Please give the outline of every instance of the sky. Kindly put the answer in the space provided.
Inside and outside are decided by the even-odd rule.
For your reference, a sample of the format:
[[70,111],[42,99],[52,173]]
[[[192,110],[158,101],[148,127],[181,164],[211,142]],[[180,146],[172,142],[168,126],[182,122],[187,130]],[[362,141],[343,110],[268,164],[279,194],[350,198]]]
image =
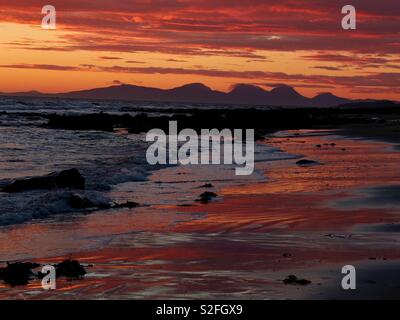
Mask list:
[[[283,0],[277,1],[259,0],[97,0],[1,0],[0,5],[0,92],[17,92],[22,91],[61,92],[123,84],[170,88],[189,83],[202,83],[216,90],[228,91],[237,83],[253,84],[268,89],[284,84],[293,86],[302,94],[310,97],[322,92],[331,92],[337,95],[352,98],[372,98],[400,100],[400,6],[398,0]],[[353,4],[357,11],[357,30],[344,30],[341,25],[343,5]],[[57,12],[57,30],[41,29],[42,6],[52,4]]]

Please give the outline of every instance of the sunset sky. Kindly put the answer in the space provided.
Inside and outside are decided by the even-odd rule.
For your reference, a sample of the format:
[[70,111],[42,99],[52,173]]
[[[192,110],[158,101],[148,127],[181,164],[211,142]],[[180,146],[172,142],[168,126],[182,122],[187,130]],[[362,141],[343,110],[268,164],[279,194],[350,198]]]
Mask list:
[[[194,82],[201,82],[214,89],[227,91],[237,83],[251,83],[269,89],[280,84],[292,85],[302,94],[309,96],[328,91],[341,96],[356,98],[383,98],[400,100],[400,0],[372,0],[282,0],[278,1],[258,0],[213,0],[78,0],[1,0],[0,8],[0,92],[11,92],[36,90],[44,92],[60,92],[107,86],[121,83],[168,88]],[[357,9],[357,30],[343,30],[341,26],[341,7],[352,3]],[[57,13],[57,30],[45,30],[41,28],[41,8],[48,4],[55,6]]]

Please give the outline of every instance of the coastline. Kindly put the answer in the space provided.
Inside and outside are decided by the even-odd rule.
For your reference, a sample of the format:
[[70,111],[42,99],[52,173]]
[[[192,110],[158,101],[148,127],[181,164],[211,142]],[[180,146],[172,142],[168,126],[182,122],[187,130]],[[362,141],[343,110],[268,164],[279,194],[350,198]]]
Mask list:
[[[15,227],[10,232],[15,236],[22,233],[45,234],[51,229],[86,228],[88,237],[100,239],[94,250],[72,252],[71,257],[91,266],[85,279],[69,282],[61,280],[55,292],[43,292],[38,283],[33,282],[27,287],[10,288],[0,285],[0,297],[12,299],[20,297],[57,299],[85,297],[91,299],[106,298],[188,298],[242,298],[246,299],[326,297],[332,292],[332,297],[347,298],[357,297],[331,290],[340,274],[340,265],[355,263],[375,270],[371,264],[397,263],[400,258],[400,250],[396,248],[397,232],[379,232],[379,225],[399,225],[399,207],[396,203],[386,206],[374,203],[367,188],[383,185],[394,186],[400,182],[400,174],[395,174],[400,155],[393,144],[367,140],[359,140],[330,131],[309,131],[305,130],[273,134],[265,142],[291,154],[303,154],[305,158],[320,161],[322,165],[304,168],[298,167],[295,159],[282,160],[263,163],[266,182],[253,182],[235,187],[228,187],[215,191],[223,198],[206,205],[196,204],[185,206],[171,204],[109,215],[90,215],[76,222],[48,224],[46,230],[46,222]],[[292,286],[283,284],[282,279],[291,274],[309,279],[312,283],[307,286]],[[40,263],[58,262],[66,258],[48,253],[37,257]],[[360,207],[359,197],[369,198],[368,208]],[[365,231],[361,227],[366,225],[378,228]],[[106,237],[112,231],[114,237]]]

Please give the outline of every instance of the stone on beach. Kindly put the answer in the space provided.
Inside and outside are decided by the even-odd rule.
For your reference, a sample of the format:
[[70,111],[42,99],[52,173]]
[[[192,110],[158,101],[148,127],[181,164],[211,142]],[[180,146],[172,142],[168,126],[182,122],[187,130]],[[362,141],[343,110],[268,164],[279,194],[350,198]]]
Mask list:
[[26,262],[24,263],[20,262],[12,263],[7,262],[7,266],[4,268],[0,268],[0,279],[6,283],[13,287],[19,285],[27,285],[29,281],[34,275],[31,269],[37,268],[39,265],[35,263]]
[[59,263],[55,266],[56,270],[56,276],[58,277],[63,276],[70,279],[81,279],[86,273],[86,271],[82,265],[76,260],[67,259]]
[[54,189],[66,188],[79,189],[83,190],[85,187],[85,180],[84,178],[77,169],[73,168],[74,169],[65,170],[58,172],[54,172],[44,176],[32,177],[33,178],[18,179],[7,185],[2,188],[0,191],[10,193],[21,192],[31,190],[38,190],[43,189],[47,190]]
[[283,280],[284,284],[291,285],[306,285],[311,284],[311,281],[304,279],[300,279],[298,278],[294,275],[290,275]]
[[212,200],[213,199],[217,197],[218,195],[213,192],[206,191],[200,195],[200,199],[195,200],[204,204],[206,204]]
[[316,161],[305,159],[303,159],[298,161],[295,163],[299,166],[305,167],[308,166],[312,166],[319,165],[320,163]]
[[[7,284],[13,287],[15,286],[22,285],[23,286],[28,284],[30,280],[38,279],[42,279],[46,274],[40,271],[36,272],[31,271],[41,266],[40,264],[29,262],[22,262],[8,263],[7,261],[7,266],[3,268],[0,268],[0,280],[2,280]],[[85,268],[81,265],[79,261],[70,259],[67,259],[57,264],[53,265],[56,271],[56,277],[65,277],[68,279],[82,279],[86,272]]]

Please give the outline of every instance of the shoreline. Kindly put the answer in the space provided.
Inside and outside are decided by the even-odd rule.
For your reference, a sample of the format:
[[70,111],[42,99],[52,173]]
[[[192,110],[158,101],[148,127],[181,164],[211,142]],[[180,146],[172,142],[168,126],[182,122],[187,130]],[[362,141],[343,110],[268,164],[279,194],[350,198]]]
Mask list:
[[[94,263],[85,279],[69,283],[61,280],[59,293],[45,293],[33,283],[28,288],[33,293],[25,295],[26,288],[18,287],[7,293],[3,285],[0,286],[0,297],[13,298],[21,294],[26,298],[69,298],[81,295],[94,299],[102,297],[117,298],[230,298],[246,298],[245,291],[248,298],[284,298],[313,296],[318,290],[329,287],[329,279],[318,285],[323,269],[343,263],[358,261],[362,263],[400,260],[400,251],[390,244],[398,234],[389,232],[359,232],[356,227],[364,225],[399,223],[396,206],[392,208],[338,208],[333,205],[344,199],[353,203],[354,191],[361,192],[361,196],[369,196],[359,190],[365,187],[400,183],[400,175],[394,175],[393,169],[400,158],[400,152],[390,148],[392,144],[365,140],[361,142],[335,134],[326,136],[304,134],[295,130],[290,136],[272,137],[266,142],[291,154],[302,154],[308,158],[321,161],[323,165],[300,169],[293,159],[267,163],[264,172],[268,181],[217,190],[223,199],[206,205],[178,206],[172,205],[149,209],[165,213],[159,215],[164,222],[151,225],[152,221],[146,222],[146,214],[121,215],[118,223],[126,226],[125,231],[100,249],[71,255],[84,263]],[[301,287],[283,285],[281,280],[292,272],[301,277],[306,274],[312,281],[312,285]],[[42,263],[60,261],[66,256],[37,259]],[[143,219],[142,226],[150,223],[146,232],[137,230],[137,219]],[[182,221],[167,218],[170,214],[181,217]],[[327,185],[320,180],[331,178]],[[370,159],[364,157],[368,150]],[[112,221],[112,214],[106,221]],[[97,220],[94,215],[89,220]]]

